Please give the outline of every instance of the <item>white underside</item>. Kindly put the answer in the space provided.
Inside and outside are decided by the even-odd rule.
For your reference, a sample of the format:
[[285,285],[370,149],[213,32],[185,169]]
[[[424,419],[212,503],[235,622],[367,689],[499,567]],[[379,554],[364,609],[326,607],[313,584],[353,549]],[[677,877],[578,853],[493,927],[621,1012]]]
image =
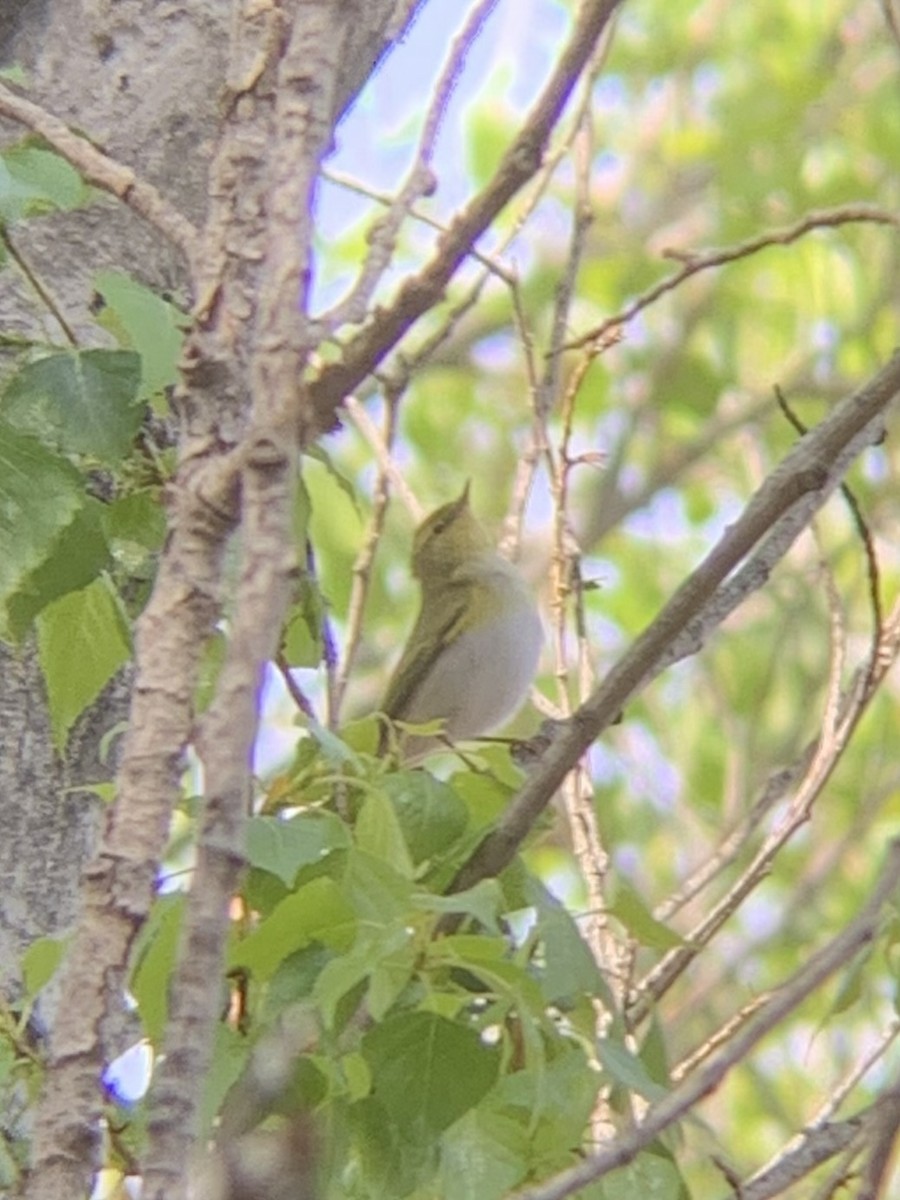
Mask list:
[[[522,705],[536,671],[542,642],[541,623],[531,602],[519,601],[501,615],[488,620],[477,629],[465,633],[442,653],[437,664],[427,676],[413,698],[404,719],[416,723],[444,718],[444,736],[454,741],[475,737],[496,730]],[[422,750],[427,739],[415,739],[417,751]]]

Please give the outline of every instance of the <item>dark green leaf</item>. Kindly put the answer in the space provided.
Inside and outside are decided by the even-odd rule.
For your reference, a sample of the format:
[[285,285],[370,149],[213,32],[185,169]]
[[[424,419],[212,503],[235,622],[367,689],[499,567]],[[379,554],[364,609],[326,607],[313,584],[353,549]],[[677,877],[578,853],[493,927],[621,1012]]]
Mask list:
[[85,587],[99,576],[110,564],[109,548],[102,531],[103,505],[87,497],[84,505],[76,514],[74,519],[48,549],[47,558],[24,580],[20,589],[9,598],[7,611],[10,631],[16,639],[21,639],[38,613],[50,602],[68,593]]
[[101,577],[84,589],[66,594],[43,609],[36,620],[40,663],[46,684],[52,728],[56,745],[62,748],[75,721],[117,671],[130,658],[130,639],[119,604],[108,581]]
[[68,454],[83,454],[111,465],[118,463],[128,451],[143,420],[144,405],[139,396],[140,357],[131,351],[85,350],[49,355],[23,367],[12,379],[4,392],[2,410],[5,421],[38,438],[47,445]]
[[16,432],[0,421],[0,600],[5,608],[11,595],[23,588],[29,576],[50,556],[61,534],[71,525],[84,503],[81,480],[77,472],[64,460],[48,451],[34,439]]
[[466,806],[451,787],[423,771],[401,771],[385,776],[382,786],[394,808],[408,848],[414,862],[418,864],[446,852],[463,834],[469,821]]
[[500,1049],[485,1044],[475,1030],[455,1023],[433,1013],[413,1012],[390,1017],[367,1033],[363,1041],[363,1053],[372,1073],[374,1093],[405,1137],[411,1141],[425,1142],[446,1128],[480,1101],[497,1079],[500,1063]]

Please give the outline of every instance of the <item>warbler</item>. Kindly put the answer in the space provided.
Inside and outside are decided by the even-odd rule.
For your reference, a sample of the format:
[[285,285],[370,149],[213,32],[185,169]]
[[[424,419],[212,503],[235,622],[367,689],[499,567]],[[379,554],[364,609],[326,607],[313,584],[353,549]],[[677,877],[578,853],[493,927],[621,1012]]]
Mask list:
[[543,636],[535,602],[518,569],[500,554],[470,509],[468,482],[458,498],[432,512],[415,531],[411,567],[421,591],[419,614],[386,692],[381,711],[391,720],[419,724],[443,720],[440,736],[404,734],[399,741],[405,760],[419,760],[432,750],[494,731],[520,707],[536,672]]

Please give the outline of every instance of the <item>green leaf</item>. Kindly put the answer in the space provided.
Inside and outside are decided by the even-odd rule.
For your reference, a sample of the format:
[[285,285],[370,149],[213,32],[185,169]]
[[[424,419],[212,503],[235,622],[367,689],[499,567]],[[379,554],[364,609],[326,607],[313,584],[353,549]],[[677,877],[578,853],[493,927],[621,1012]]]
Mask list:
[[297,597],[287,617],[282,644],[282,651],[288,665],[297,668],[318,666],[322,656],[322,631],[327,608],[316,580],[306,572],[302,572],[297,585]]
[[247,857],[251,865],[270,872],[280,878],[288,887],[292,886],[301,867],[320,861],[331,850],[348,847],[351,841],[347,828],[335,814],[325,811],[315,811],[298,815],[288,820],[262,816],[250,818],[247,824]]
[[94,277],[94,286],[106,301],[106,308],[98,315],[98,323],[115,334],[123,348],[136,351],[140,355],[141,371],[139,394],[144,400],[157,395],[176,383],[178,378],[177,366],[184,338],[184,329],[188,320],[186,315],[129,276],[115,271],[102,271]]
[[232,947],[228,965],[248,968],[258,979],[268,979],[289,955],[315,941],[343,951],[352,943],[357,927],[356,916],[341,886],[328,878],[317,878],[284,899],[258,927]]
[[84,501],[80,476],[69,463],[48,451],[33,438],[18,433],[0,420],[0,601],[5,609],[10,597],[24,586],[27,579],[49,556],[63,531],[71,526]]
[[58,209],[68,210],[87,204],[93,196],[92,189],[84,183],[77,171],[64,159],[52,151],[33,144],[30,138],[0,153],[0,219],[7,223],[12,223],[22,218],[44,214]]
[[338,1004],[359,984],[373,976],[383,967],[386,973],[378,982],[373,1015],[376,1019],[383,1014],[405,985],[410,975],[414,958],[411,935],[407,928],[396,927],[382,930],[367,929],[349,952],[331,960],[324,968],[315,983],[313,991],[321,1009],[326,1027],[335,1025]]
[[689,1193],[675,1163],[670,1159],[654,1153],[646,1152],[640,1154],[631,1164],[616,1171],[601,1181],[600,1195],[603,1200],[634,1200],[639,1197],[643,1200],[689,1200]]
[[7,609],[9,629],[13,637],[20,641],[30,627],[36,615],[50,602],[68,593],[85,587],[96,579],[110,564],[109,548],[102,530],[103,505],[91,498],[86,498],[83,506],[72,521],[48,549],[47,555],[39,565],[22,583],[21,588],[9,598]]
[[342,890],[362,919],[379,929],[397,923],[406,925],[413,896],[413,885],[407,876],[399,872],[388,863],[354,847],[347,856],[347,866],[342,882]]
[[50,715],[55,744],[62,749],[74,722],[116,672],[130,658],[131,646],[118,602],[108,581],[99,577],[86,588],[67,594],[44,608],[37,618],[37,634],[39,658],[47,689]]
[[169,982],[175,961],[186,897],[182,894],[171,894],[158,897],[142,930],[134,951],[132,972],[129,989],[137,1004],[140,1017],[147,1036],[155,1048],[161,1048],[168,1017],[168,994]]
[[52,354],[27,365],[14,376],[3,393],[2,412],[5,420],[23,432],[31,434],[52,448],[71,454],[85,454],[111,466],[117,464],[131,447],[144,415],[144,405],[138,394],[140,379],[140,358],[132,352],[93,349]]
[[468,824],[468,815],[466,806],[453,789],[424,771],[399,771],[385,777],[381,785],[393,807],[412,859],[417,865],[444,852],[461,838]]
[[428,892],[419,892],[413,897],[416,907],[430,912],[468,915],[489,930],[499,932],[499,915],[503,907],[503,893],[499,882],[494,879],[486,879],[464,891],[444,896],[438,896]]
[[448,1127],[481,1100],[498,1078],[501,1054],[497,1047],[486,1045],[476,1031],[431,1013],[413,1012],[390,1017],[365,1035],[361,1049],[372,1073],[374,1090],[388,1114],[409,1141],[426,1142]]
[[24,988],[28,997],[33,998],[50,981],[60,965],[67,944],[65,940],[49,937],[41,937],[30,944],[22,956],[21,966]]
[[542,991],[548,1003],[576,997],[580,993],[602,996],[610,1009],[615,1007],[611,993],[571,914],[536,878],[530,877],[525,892],[537,911],[537,922],[542,941],[544,964],[541,974]]
[[683,939],[668,927],[655,919],[635,889],[622,879],[617,882],[615,897],[609,909],[641,944],[654,949],[667,950],[683,945]]
[[441,1141],[441,1160],[442,1200],[500,1200],[523,1179],[528,1169],[529,1135],[522,1123],[500,1113],[471,1109],[447,1130]]
[[393,807],[387,797],[376,793],[367,795],[359,811],[355,826],[355,840],[359,849],[387,863],[406,878],[413,878],[413,866],[403,833]]
[[653,1103],[662,1099],[668,1094],[666,1090],[652,1079],[641,1060],[623,1043],[611,1037],[598,1039],[596,1046],[597,1055],[605,1070],[619,1083],[630,1091],[635,1091]]
[[103,525],[108,541],[118,544],[120,555],[123,547],[134,555],[138,551],[155,551],[161,548],[166,531],[166,517],[161,498],[156,490],[142,489],[116,499],[103,507]]
[[215,1032],[215,1047],[209,1069],[203,1081],[203,1096],[200,1109],[201,1136],[207,1137],[229,1091],[241,1076],[246,1066],[253,1044],[249,1038],[243,1036],[226,1024],[218,1022]]

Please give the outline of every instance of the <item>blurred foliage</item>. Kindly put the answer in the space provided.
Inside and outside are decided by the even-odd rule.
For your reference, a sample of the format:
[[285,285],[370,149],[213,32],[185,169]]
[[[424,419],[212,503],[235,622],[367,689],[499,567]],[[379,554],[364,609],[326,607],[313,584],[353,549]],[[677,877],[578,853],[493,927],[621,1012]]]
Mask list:
[[[369,533],[378,461],[351,421],[304,462],[298,533],[311,548],[285,641],[286,658],[319,723],[270,688],[243,902],[230,949],[231,1028],[223,1030],[206,1109],[228,1121],[259,1059],[284,1060],[281,1093],[263,1117],[308,1110],[322,1129],[324,1196],[491,1200],[578,1161],[601,1086],[619,1115],[668,1089],[672,1071],[764,989],[776,987],[859,910],[900,818],[898,676],[890,674],[803,827],[777,856],[770,871],[632,1037],[580,933],[586,886],[561,809],[503,878],[448,900],[441,892],[522,780],[504,748],[475,749],[468,762],[445,761],[437,779],[375,760],[373,709],[413,616],[415,595],[407,564],[412,521],[391,504],[370,571],[364,618],[338,731],[327,731],[328,657],[346,649],[357,559]],[[819,229],[697,274],[640,311],[590,366],[571,398],[569,456],[589,456],[571,475],[567,513],[585,590],[561,597],[555,569],[555,499],[542,467],[522,512],[522,560],[552,627],[539,686],[549,706],[566,712],[647,624],[798,438],[774,399],[777,385],[807,427],[886,359],[897,339],[898,227],[861,221]],[[590,224],[564,337],[575,342],[695,256],[790,226],[810,213],[850,204],[900,212],[900,51],[871,0],[727,6],[716,0],[626,2],[591,95]],[[780,810],[765,812],[709,886],[678,907],[665,904],[749,814],[774,774],[797,762],[822,729],[831,672],[845,685],[865,660],[874,626],[865,548],[845,502],[836,495],[768,581],[697,654],[651,684],[593,750],[588,764],[603,844],[610,856],[608,927],[636,982],[697,925],[740,874]],[[103,326],[115,347],[86,353],[67,346],[19,346],[0,394],[0,497],[16,528],[0,552],[0,597],[10,638],[36,624],[58,740],[128,652],[125,618],[138,610],[162,535],[158,504],[169,461],[139,431],[148,406],[162,416],[178,348],[178,320],[169,306],[115,276],[99,278]],[[534,432],[534,380],[547,372],[555,294],[566,265],[578,182],[571,119],[561,127],[557,169],[505,212],[484,248],[518,276],[516,304],[508,282],[490,270],[476,302],[447,324],[483,268],[472,260],[402,347],[415,368],[401,395],[395,453],[407,483],[426,508],[447,500],[470,477],[476,509],[499,531]],[[809,1000],[673,1135],[580,1196],[593,1199],[727,1195],[715,1156],[742,1178],[776,1155],[890,1029],[897,1010],[896,931]],[[501,55],[490,85],[467,103],[465,161],[437,162],[439,189],[421,208],[444,219],[443,184],[474,188],[491,174],[522,119],[501,88],[522,82]],[[877,556],[886,610],[898,590],[896,438],[861,457],[849,477]],[[159,1048],[181,900],[163,895],[134,962],[132,987],[150,1044]],[[90,199],[29,144],[3,159],[0,214],[7,223]],[[355,219],[318,245],[324,281],[358,264],[380,204],[359,198]],[[547,426],[556,463],[567,435],[563,400],[585,352],[561,355]],[[435,231],[410,222],[384,294],[434,246]],[[849,1089],[846,1112],[871,1100],[898,1062],[894,1051]],[[606,1043],[596,1050],[592,995],[614,1009]],[[465,930],[434,940],[435,924],[451,912],[474,918]],[[578,606],[588,633],[590,671],[576,669]],[[512,730],[527,736],[539,724],[533,709]],[[88,418],[115,411],[94,440]],[[103,472],[101,500],[84,489]],[[533,4],[535,30],[550,16]]]

